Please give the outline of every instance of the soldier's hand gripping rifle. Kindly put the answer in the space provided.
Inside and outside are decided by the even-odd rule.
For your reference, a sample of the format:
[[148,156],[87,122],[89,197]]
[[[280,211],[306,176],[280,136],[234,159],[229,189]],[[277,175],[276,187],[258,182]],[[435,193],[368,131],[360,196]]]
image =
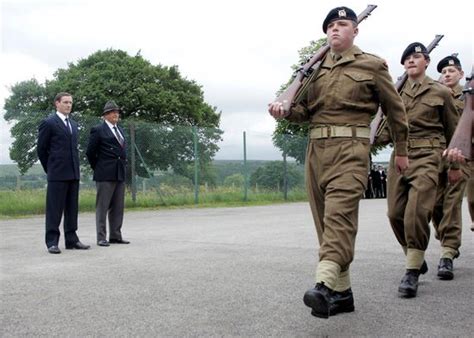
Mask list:
[[[380,106],[377,112],[370,125],[370,144],[374,144],[376,138],[381,135],[386,126],[387,120],[386,116]],[[402,76],[400,76],[395,84],[396,90],[400,93],[405,83],[408,78],[407,72],[405,71]],[[443,35],[436,35],[433,41],[427,46],[427,50],[428,54],[438,45],[440,40],[445,36]]]
[[[282,102],[285,115],[289,113],[290,109],[298,99],[312,79],[317,73],[322,61],[330,48],[327,42],[323,46],[322,45],[311,58],[303,65],[296,70],[293,76],[293,80],[289,87],[281,94],[276,98],[274,102]],[[368,5],[366,9],[358,16],[357,21],[359,23],[366,19],[377,6],[375,5]]]
[[449,144],[448,149],[456,148],[461,151],[462,155],[467,159],[472,160],[474,155],[472,154],[473,146],[474,110],[474,66],[470,76],[471,77],[466,78],[466,83],[463,90],[464,96],[464,109],[455,131]]

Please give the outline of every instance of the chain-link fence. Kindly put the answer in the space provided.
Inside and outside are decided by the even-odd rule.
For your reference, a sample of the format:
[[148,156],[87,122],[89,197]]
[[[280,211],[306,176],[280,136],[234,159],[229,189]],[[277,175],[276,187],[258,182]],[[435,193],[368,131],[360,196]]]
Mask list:
[[[272,145],[272,134],[242,131],[240,135],[226,135],[220,129],[166,124],[157,124],[146,122],[128,120],[121,123],[125,133],[128,160],[127,171],[127,201],[146,206],[200,204],[221,202],[228,203],[252,200],[301,200],[306,198],[304,183],[304,164],[282,154],[281,150]],[[0,190],[44,192],[47,183],[45,173],[37,160],[35,144],[38,132],[16,137],[10,151],[16,164],[0,164]],[[91,127],[103,122],[98,118],[86,118],[75,115],[74,119],[79,123],[79,149],[81,164],[81,193],[94,190],[95,186],[85,153]],[[305,147],[306,137],[299,142]]]

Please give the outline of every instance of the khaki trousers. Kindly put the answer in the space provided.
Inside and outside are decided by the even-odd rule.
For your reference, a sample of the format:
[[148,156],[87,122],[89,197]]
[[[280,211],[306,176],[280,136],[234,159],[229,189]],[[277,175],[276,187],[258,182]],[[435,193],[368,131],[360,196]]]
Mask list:
[[432,222],[435,230],[435,236],[441,243],[441,247],[448,247],[457,250],[461,245],[462,223],[462,202],[469,175],[467,165],[460,165],[463,172],[462,178],[454,184],[450,184],[448,180],[448,175],[449,163],[443,158],[442,170],[439,175],[437,190],[437,196],[432,218]]
[[473,160],[469,162],[470,168],[470,178],[467,184],[467,198],[469,210],[470,215],[472,223],[474,223],[474,160]]
[[438,177],[441,160],[441,148],[418,148],[420,149],[409,149],[409,166],[403,175],[397,173],[394,163],[394,154],[392,153],[390,164],[390,170],[388,176],[387,198],[388,208],[388,216],[391,226],[398,241],[401,245],[410,249],[414,249],[425,251],[428,245],[430,232],[429,224],[436,199]]
[[358,214],[359,202],[367,188],[367,176],[369,168],[369,143],[367,139],[351,138],[326,138],[324,139],[311,139],[308,146],[306,161],[306,182],[309,200],[320,246],[319,255],[319,261],[331,261],[336,263],[341,267],[341,271],[347,271],[354,256],[355,241],[358,225]]

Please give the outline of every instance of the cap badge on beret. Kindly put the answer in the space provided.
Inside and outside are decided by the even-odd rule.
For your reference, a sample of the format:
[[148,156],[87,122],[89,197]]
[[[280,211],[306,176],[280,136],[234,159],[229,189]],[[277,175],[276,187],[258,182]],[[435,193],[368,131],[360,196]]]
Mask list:
[[346,17],[347,15],[345,10],[343,9],[342,9],[338,11],[338,16],[341,17]]
[[415,52],[417,53],[421,53],[422,51],[422,50],[421,46],[415,46]]
[[455,63],[453,59],[450,59],[448,62],[449,65],[454,65]]

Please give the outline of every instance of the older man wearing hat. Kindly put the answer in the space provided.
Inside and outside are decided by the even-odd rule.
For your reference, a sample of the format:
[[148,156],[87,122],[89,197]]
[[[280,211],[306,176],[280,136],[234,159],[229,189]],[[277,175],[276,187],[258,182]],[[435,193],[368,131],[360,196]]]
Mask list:
[[[401,63],[405,68],[408,78],[400,94],[405,106],[410,128],[409,132],[408,153],[410,165],[403,175],[391,169],[388,175],[387,201],[388,205],[388,216],[392,229],[406,256],[405,272],[398,289],[399,295],[406,298],[415,297],[417,293],[419,275],[427,272],[427,266],[424,260],[424,254],[429,242],[430,230],[429,224],[435,203],[442,153],[445,144],[450,141],[455,129],[458,119],[458,114],[450,91],[444,86],[426,76],[426,70],[431,60],[425,46],[417,41],[408,45],[402,54]],[[390,168],[394,168],[394,154],[391,155]],[[454,166],[450,170],[457,170]]]
[[276,118],[284,118],[297,123],[308,122],[310,126],[309,141],[306,158],[306,177],[308,196],[319,242],[319,261],[317,266],[315,279],[316,285],[305,293],[303,299],[305,305],[311,308],[311,314],[320,318],[324,318],[341,313],[352,312],[355,308],[350,275],[350,267],[354,257],[355,243],[358,225],[358,213],[360,200],[367,187],[367,173],[369,169],[369,140],[371,116],[375,114],[380,104],[384,107],[391,129],[395,134],[394,141],[397,165],[392,170],[405,170],[408,164],[407,149],[408,128],[403,103],[394,86],[385,61],[378,57],[363,51],[354,44],[354,39],[358,34],[357,17],[353,10],[347,7],[338,7],[331,10],[324,21],[322,29],[327,35],[330,50],[323,60],[318,73],[298,104],[291,108],[289,114],[284,113],[281,102],[273,102],[268,110]]
[[[96,182],[97,193],[96,198],[96,217],[97,245],[105,247],[109,246],[109,243],[122,244],[129,244],[130,242],[123,239],[121,231],[123,220],[127,154],[126,153],[126,144],[123,129],[117,125],[121,110],[114,101],[109,101],[105,104],[102,115],[104,122],[92,128],[90,134],[89,141],[86,153],[89,162],[94,172],[93,178]],[[107,215],[109,220],[109,241],[107,241],[107,232],[106,223]]]

